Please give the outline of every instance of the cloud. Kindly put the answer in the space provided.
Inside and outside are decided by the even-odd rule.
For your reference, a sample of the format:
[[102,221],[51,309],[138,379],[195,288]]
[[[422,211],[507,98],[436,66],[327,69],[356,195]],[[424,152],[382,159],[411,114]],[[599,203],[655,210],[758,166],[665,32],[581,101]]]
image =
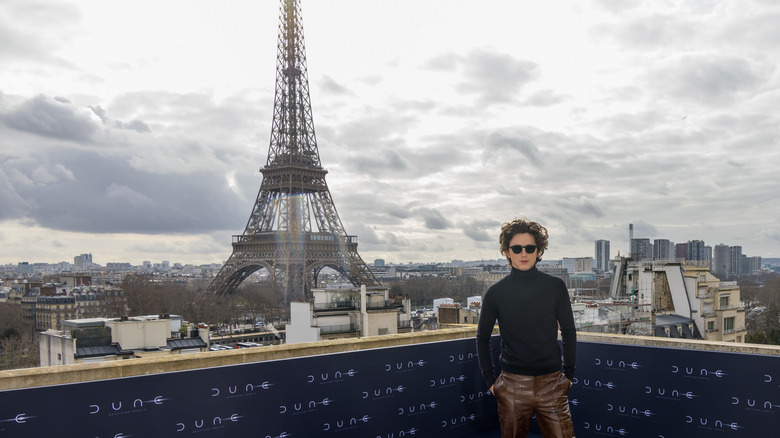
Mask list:
[[320,90],[326,93],[334,95],[352,95],[354,94],[350,89],[336,81],[332,77],[324,74],[318,84],[320,88]]
[[742,55],[715,53],[686,53],[673,55],[667,58],[648,73],[647,82],[653,87],[668,95],[705,105],[716,105],[720,103],[730,103],[740,94],[757,92],[759,87],[770,78],[773,68]]
[[[139,123],[101,123],[110,120],[106,110],[99,106],[79,108],[68,99],[38,95],[28,100],[5,97],[0,102],[0,195],[4,206],[0,218],[7,220],[26,220],[54,230],[106,233],[175,233],[202,232],[217,229],[238,229],[250,210],[250,201],[239,195],[231,185],[245,184],[251,177],[237,171],[231,156],[225,156],[232,164],[207,159],[219,150],[195,144],[182,144],[178,139],[162,136],[150,138]],[[229,169],[235,174],[232,182],[220,176],[219,169]],[[122,134],[130,126],[138,127],[130,134]],[[251,181],[255,191],[259,182]]]
[[583,195],[575,198],[561,199],[555,200],[555,204],[563,211],[576,212],[598,218],[601,218],[605,216],[604,211],[591,199],[587,196]]
[[554,90],[548,89],[543,89],[532,94],[524,101],[524,105],[544,107],[556,105],[564,102],[569,99],[569,97],[558,93]]
[[431,57],[424,63],[424,68],[437,72],[449,74],[459,73],[461,80],[454,85],[456,91],[465,94],[475,96],[477,105],[488,106],[498,104],[515,102],[524,86],[538,79],[540,75],[539,66],[534,62],[518,59],[508,54],[484,49],[475,49],[466,54],[444,53]]
[[482,159],[483,163],[498,159],[506,159],[505,152],[516,153],[523,157],[534,167],[542,167],[543,163],[540,156],[539,148],[531,141],[527,138],[518,137],[513,135],[509,136],[498,132],[494,132],[489,135],[485,142],[485,146],[482,152]]
[[58,2],[5,0],[0,8],[0,43],[0,58],[7,62],[27,64],[32,64],[39,68],[39,73],[44,73],[51,66],[59,68],[72,67],[66,62],[52,53],[69,42],[70,38],[65,38],[60,34],[41,30],[58,29],[62,27],[69,27],[80,21],[81,17],[77,6]]
[[[126,129],[133,130],[139,133],[150,133],[151,131],[150,127],[145,123],[141,121],[137,120],[133,120],[129,122],[113,121],[113,126],[119,129]],[[94,114],[98,116],[104,124],[109,123],[110,119],[107,117],[106,110],[99,106],[87,106],[92,110]]]
[[498,238],[498,231],[500,227],[500,222],[492,220],[479,220],[466,223],[461,223],[457,225],[460,227],[465,235],[474,241],[479,242],[497,242]]
[[37,135],[80,142],[91,143],[93,134],[98,130],[94,120],[85,111],[77,111],[69,102],[54,98],[39,95],[12,109],[0,113],[0,122],[4,122],[9,127]]
[[371,173],[376,172],[380,169],[384,172],[403,172],[409,168],[409,163],[396,149],[388,147],[373,151],[368,154],[358,154],[354,155],[349,159],[348,163],[351,168],[360,172]]
[[441,212],[436,209],[426,208],[418,208],[412,211],[416,216],[421,218],[423,221],[426,229],[433,230],[444,230],[453,226],[452,222],[444,216]]
[[446,53],[442,53],[429,58],[423,65],[423,67],[432,70],[442,72],[455,72],[463,60],[463,56],[450,52]]

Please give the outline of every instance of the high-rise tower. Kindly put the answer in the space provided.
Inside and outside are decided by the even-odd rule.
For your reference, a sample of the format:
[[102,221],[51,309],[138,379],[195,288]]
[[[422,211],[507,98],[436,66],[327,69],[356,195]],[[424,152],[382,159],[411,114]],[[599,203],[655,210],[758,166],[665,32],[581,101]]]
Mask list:
[[231,294],[249,275],[265,267],[274,282],[281,287],[285,302],[309,296],[311,287],[316,286],[318,273],[327,266],[343,274],[354,285],[380,285],[357,252],[357,238],[346,234],[325,181],[326,170],[321,164],[315,135],[310,98],[304,40],[300,9],[300,0],[282,0],[276,63],[276,82],[272,128],[267,163],[260,169],[263,179],[252,212],[242,235],[233,236],[233,252],[209,287],[207,292],[218,294]]
[[601,239],[603,240],[595,240],[595,253],[596,267],[598,272],[605,272],[609,271],[611,266],[610,251],[610,241]]

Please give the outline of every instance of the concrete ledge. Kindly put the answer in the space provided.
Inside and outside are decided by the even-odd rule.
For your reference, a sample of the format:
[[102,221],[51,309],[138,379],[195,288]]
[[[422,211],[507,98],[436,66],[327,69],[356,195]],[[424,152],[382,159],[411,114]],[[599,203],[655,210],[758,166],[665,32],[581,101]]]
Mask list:
[[[218,351],[149,358],[144,358],[48,367],[31,368],[0,371],[0,390],[14,389],[91,381],[197,369],[335,353],[451,340],[476,337],[476,328],[473,324],[437,330],[391,335],[329,340],[311,343],[270,346],[255,348]],[[686,349],[780,356],[780,346],[699,341],[648,337],[628,336],[579,332],[578,341],[658,347],[677,349]]]
[[780,346],[759,344],[751,344],[727,342],[718,342],[669,338],[641,336],[629,336],[613,334],[599,334],[595,333],[577,332],[578,341],[584,341],[598,343],[604,343],[678,349],[687,349],[705,351],[711,351],[763,355],[780,356]]

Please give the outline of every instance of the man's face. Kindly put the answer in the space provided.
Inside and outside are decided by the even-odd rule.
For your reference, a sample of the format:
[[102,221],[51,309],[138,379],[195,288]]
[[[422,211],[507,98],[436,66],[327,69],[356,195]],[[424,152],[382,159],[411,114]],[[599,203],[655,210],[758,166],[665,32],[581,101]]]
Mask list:
[[[513,267],[519,270],[524,271],[530,270],[535,264],[537,260],[539,251],[538,248],[529,254],[525,247],[528,245],[536,245],[533,235],[526,233],[521,233],[519,234],[515,234],[510,241],[507,254]],[[520,253],[516,254],[512,248],[514,245],[519,245],[523,247]]]

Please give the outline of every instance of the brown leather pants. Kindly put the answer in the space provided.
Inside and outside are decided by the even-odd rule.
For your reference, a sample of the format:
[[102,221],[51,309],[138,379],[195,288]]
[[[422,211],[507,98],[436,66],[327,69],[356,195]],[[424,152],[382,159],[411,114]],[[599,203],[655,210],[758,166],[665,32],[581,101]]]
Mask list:
[[536,418],[541,430],[542,435],[546,438],[574,438],[573,425],[567,396],[571,385],[570,381],[560,372],[538,376],[526,376],[502,372],[493,386],[493,393],[497,399],[499,420],[503,438],[525,438],[528,433],[532,415],[536,412]]

